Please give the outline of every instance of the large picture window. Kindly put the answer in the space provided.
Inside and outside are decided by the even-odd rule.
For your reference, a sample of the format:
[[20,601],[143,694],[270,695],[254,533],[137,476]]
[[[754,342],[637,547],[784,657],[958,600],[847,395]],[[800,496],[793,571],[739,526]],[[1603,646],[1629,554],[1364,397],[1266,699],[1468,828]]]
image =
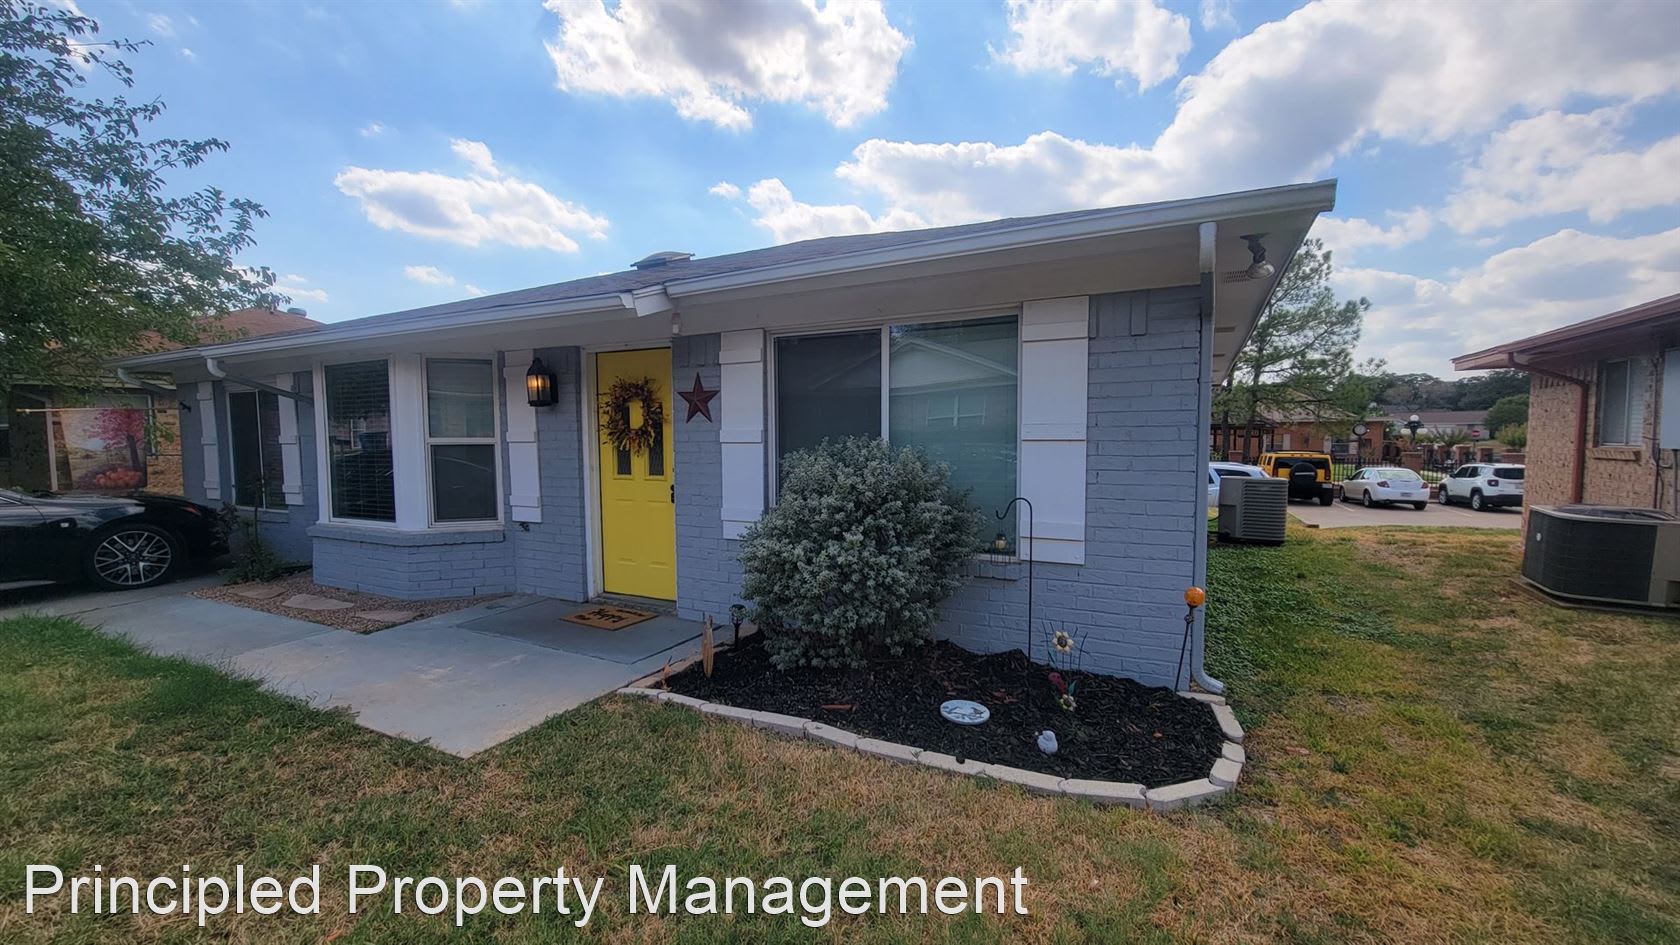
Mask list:
[[[953,484],[967,491],[988,521],[1017,494],[1019,321],[1012,317],[897,325],[859,332],[778,338],[775,347],[776,454],[779,458],[829,439],[885,435],[891,443],[914,447],[950,467]],[[1015,529],[1012,517],[998,527],[1014,545]]]
[[450,523],[498,520],[498,495],[496,467],[496,424],[494,364],[486,360],[437,360],[426,362],[427,419],[427,448],[430,471],[433,522]]
[[326,421],[332,517],[394,523],[395,513],[390,414],[390,394],[387,362],[380,360],[326,366],[325,371]]
[[279,397],[266,391],[238,391],[229,394],[229,420],[235,505],[242,507],[268,509],[284,507],[283,465],[279,440]]

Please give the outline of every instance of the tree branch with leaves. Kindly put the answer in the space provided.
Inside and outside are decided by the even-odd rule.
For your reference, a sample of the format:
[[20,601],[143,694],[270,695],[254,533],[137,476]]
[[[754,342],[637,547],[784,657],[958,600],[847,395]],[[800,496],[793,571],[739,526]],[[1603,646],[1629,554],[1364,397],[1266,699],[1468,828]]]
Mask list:
[[1228,426],[1233,421],[1252,429],[1266,417],[1313,423],[1357,419],[1369,405],[1371,392],[1354,371],[1353,349],[1359,338],[1364,314],[1371,307],[1368,299],[1338,300],[1330,285],[1332,254],[1319,239],[1307,239],[1285,270],[1244,347],[1237,354],[1228,380],[1215,397],[1215,416]]
[[90,77],[102,76],[133,89],[134,71],[119,56],[140,52],[146,43],[98,39],[98,23],[74,10],[15,0],[0,0],[0,391],[21,380],[85,387],[96,383],[107,360],[171,344],[190,345],[206,339],[203,316],[242,307],[285,301],[272,292],[272,272],[239,266],[235,257],[254,244],[253,226],[266,212],[251,200],[232,198],[213,186],[182,194],[170,191],[165,176],[193,169],[229,146],[220,139],[145,138],[142,131],[164,112],[161,100],[100,99],[87,94]]

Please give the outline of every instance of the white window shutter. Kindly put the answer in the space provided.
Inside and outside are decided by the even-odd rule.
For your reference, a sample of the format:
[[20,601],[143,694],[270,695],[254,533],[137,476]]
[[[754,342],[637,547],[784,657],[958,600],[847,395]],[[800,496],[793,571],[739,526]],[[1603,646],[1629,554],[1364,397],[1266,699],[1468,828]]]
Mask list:
[[[281,452],[282,478],[282,488],[285,505],[294,506],[303,504],[302,490],[300,440],[297,415],[298,405],[297,400],[281,397],[277,399],[279,422],[278,440]],[[283,390],[294,390],[294,375],[288,372],[276,375],[275,386]]]
[[533,357],[532,349],[505,351],[503,370],[506,402],[508,483],[511,520],[521,522],[542,522],[541,500],[536,433],[536,408],[529,406],[525,386],[525,376]]
[[[1019,543],[1023,553],[1042,561],[1083,565],[1085,558],[1085,533],[1089,327],[1089,298],[1085,296],[1024,302],[1021,319],[1020,418],[1021,493],[1033,504],[1032,540]],[[1020,522],[1024,536],[1026,523],[1024,515]]]
[[221,500],[218,436],[214,384],[211,380],[196,384],[196,396],[201,434],[200,440],[203,458],[203,487],[206,500],[217,501]]
[[722,332],[720,345],[721,453],[721,506],[722,536],[727,539],[740,538],[751,524],[759,519],[764,511],[766,475],[765,434],[765,337],[762,329]]

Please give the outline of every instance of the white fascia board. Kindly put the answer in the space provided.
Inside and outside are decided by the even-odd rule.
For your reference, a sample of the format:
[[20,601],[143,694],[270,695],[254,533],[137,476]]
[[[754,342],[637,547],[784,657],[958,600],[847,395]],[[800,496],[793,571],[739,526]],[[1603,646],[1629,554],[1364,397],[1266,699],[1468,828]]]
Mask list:
[[668,281],[664,288],[673,297],[689,297],[787,281],[938,260],[1023,247],[1190,225],[1226,218],[1236,218],[1284,212],[1323,212],[1334,208],[1336,181],[1325,181],[1225,195],[1122,208],[1072,219],[1025,223],[1019,227],[913,243],[750,270]]
[[122,359],[114,363],[127,369],[213,358],[227,358],[394,337],[443,329],[456,329],[478,325],[502,325],[549,317],[598,313],[628,313],[634,310],[634,302],[617,293],[581,298],[431,315],[365,324],[366,318],[312,331],[262,337],[220,344]]

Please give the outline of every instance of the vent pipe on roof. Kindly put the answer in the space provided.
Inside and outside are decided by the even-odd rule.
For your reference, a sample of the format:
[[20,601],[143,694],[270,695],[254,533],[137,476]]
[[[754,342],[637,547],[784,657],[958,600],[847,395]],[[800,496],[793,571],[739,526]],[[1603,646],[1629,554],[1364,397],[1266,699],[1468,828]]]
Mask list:
[[685,261],[692,258],[694,254],[685,252],[667,251],[661,251],[649,255],[631,264],[635,270],[648,270],[674,263]]
[[286,313],[307,318],[308,315],[307,310],[301,307],[293,306],[286,309]]

